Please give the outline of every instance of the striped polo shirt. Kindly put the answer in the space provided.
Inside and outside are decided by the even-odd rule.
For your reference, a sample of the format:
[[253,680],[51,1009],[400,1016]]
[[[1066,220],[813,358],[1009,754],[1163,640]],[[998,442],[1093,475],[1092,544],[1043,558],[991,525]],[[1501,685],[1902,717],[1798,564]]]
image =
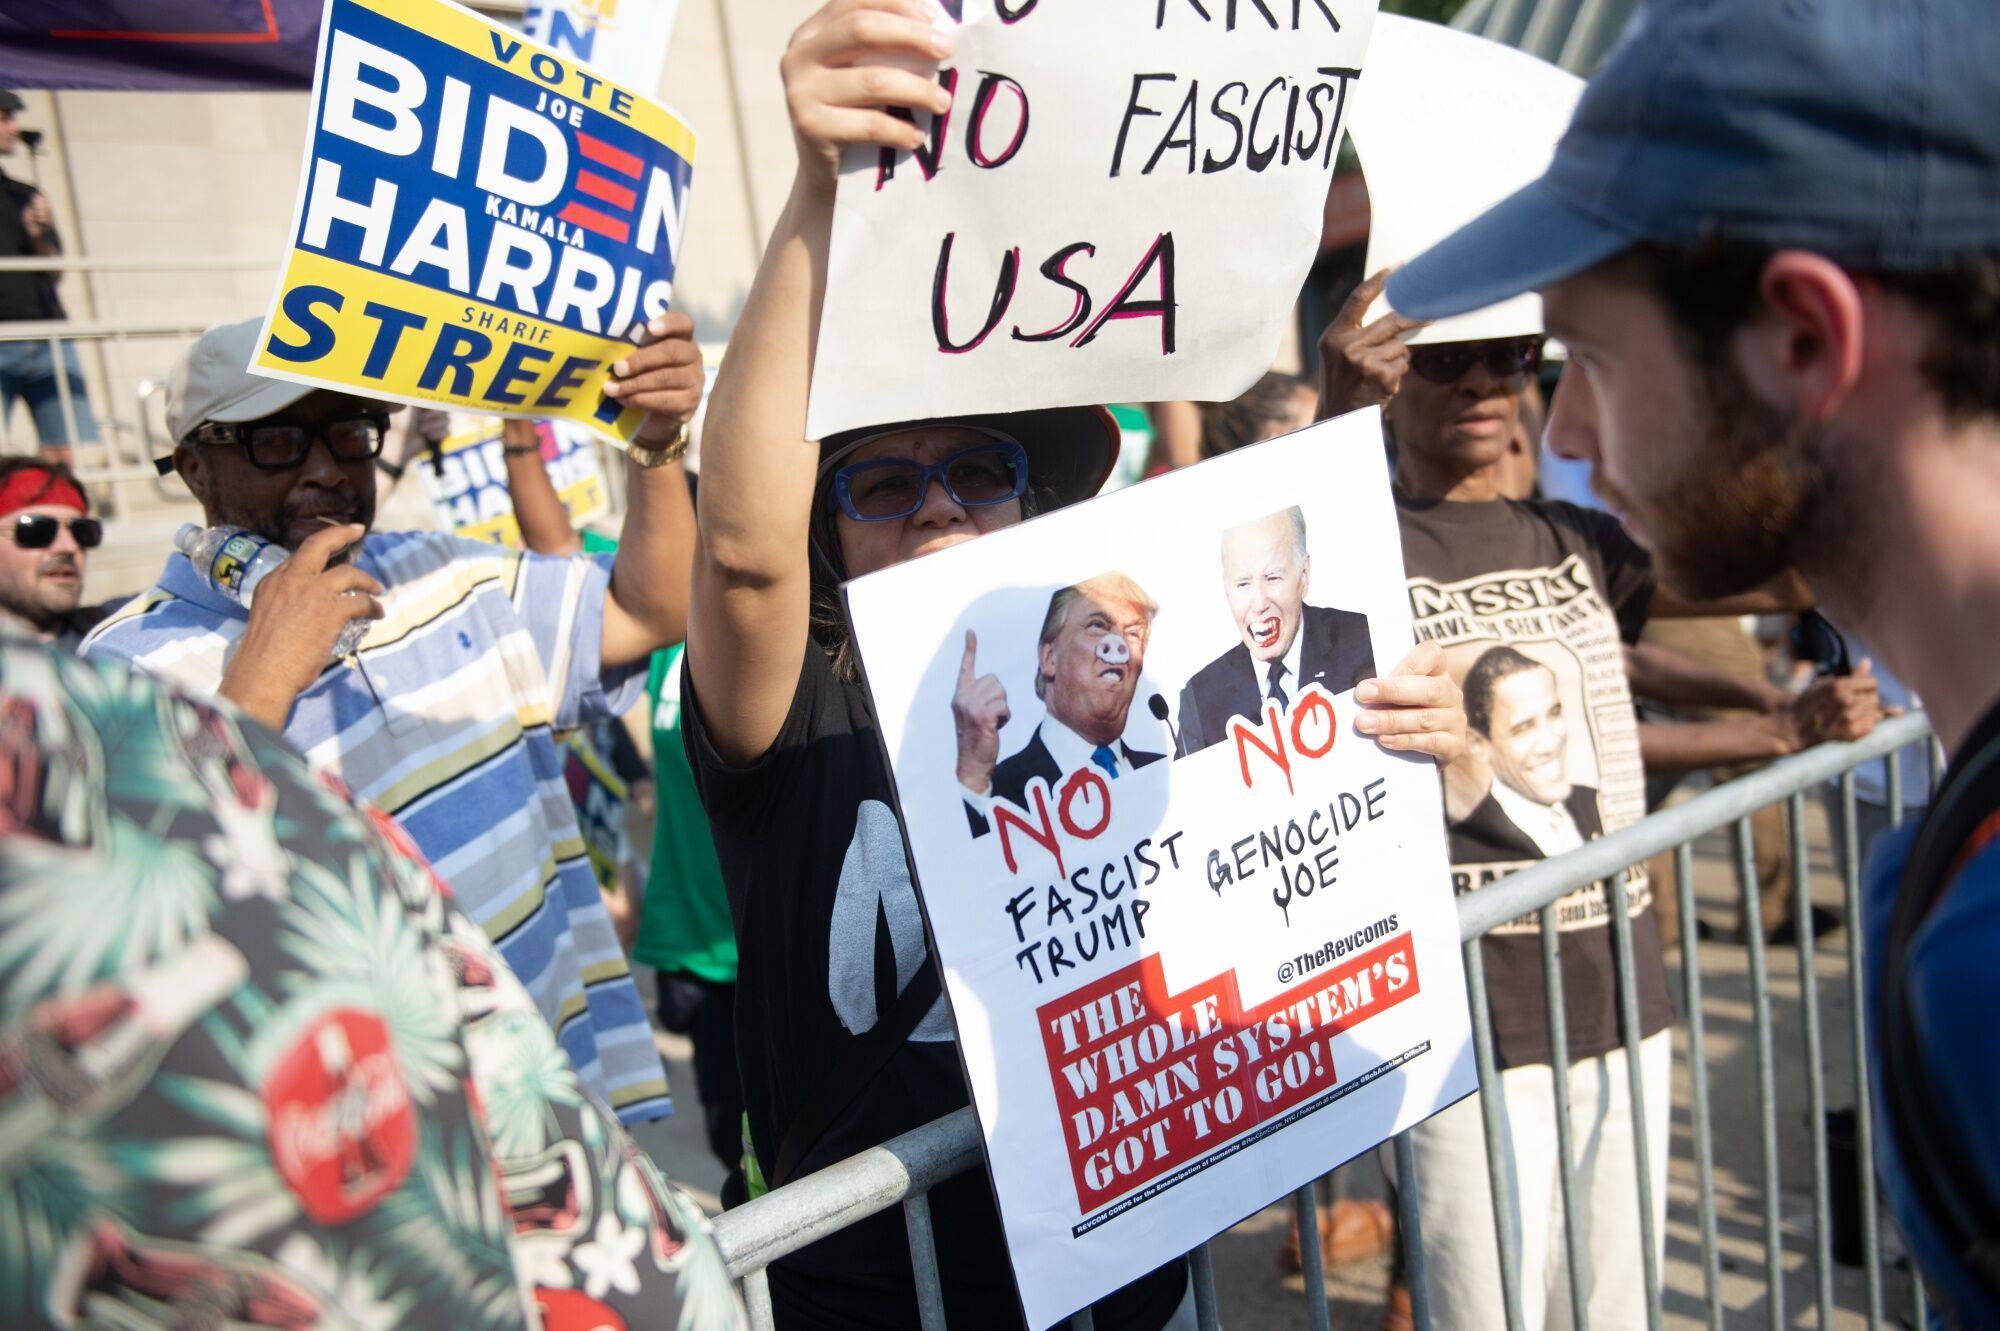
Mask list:
[[[581,1079],[631,1123],[670,1112],[666,1081],[648,1021],[589,864],[552,734],[626,710],[643,690],[646,662],[607,673],[599,660],[610,559],[542,557],[436,533],[369,534],[355,562],[383,586],[385,618],[374,625],[355,656],[332,662],[297,700],[283,735],[304,757],[395,818],[494,943],[546,1015]],[[121,658],[202,696],[213,695],[248,617],[174,552],[156,586],[98,627],[83,643],[83,655]]]

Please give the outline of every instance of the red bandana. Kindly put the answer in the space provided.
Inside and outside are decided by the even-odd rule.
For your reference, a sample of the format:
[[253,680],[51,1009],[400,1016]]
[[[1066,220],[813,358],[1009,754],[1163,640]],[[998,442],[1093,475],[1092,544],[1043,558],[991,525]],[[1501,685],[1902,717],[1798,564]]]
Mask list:
[[13,472],[0,482],[0,519],[33,505],[58,505],[73,508],[81,513],[88,513],[88,505],[82,492],[76,485],[52,471],[37,467],[25,467]]

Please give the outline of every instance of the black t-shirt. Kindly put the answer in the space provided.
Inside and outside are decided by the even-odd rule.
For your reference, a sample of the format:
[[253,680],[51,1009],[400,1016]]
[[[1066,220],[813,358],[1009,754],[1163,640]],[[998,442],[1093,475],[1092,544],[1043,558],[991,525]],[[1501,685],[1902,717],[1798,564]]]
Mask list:
[[[1535,862],[1644,817],[1644,775],[1622,650],[1644,627],[1655,585],[1651,560],[1612,516],[1563,502],[1425,502],[1397,500],[1416,638],[1439,643],[1464,690],[1474,750],[1494,771],[1488,794],[1449,825],[1455,890],[1475,891]],[[1621,1045],[1608,887],[1599,882],[1558,902],[1567,1050],[1572,1061],[1602,1054]],[[1484,939],[1483,956],[1498,1062],[1502,1068],[1550,1061],[1538,913],[1494,928]],[[1638,867],[1628,883],[1642,1037],[1664,1029],[1673,1017],[1649,882]]]
[[[779,1154],[788,1126],[930,958],[871,704],[864,689],[838,679],[821,648],[808,643],[791,709],[768,753],[748,767],[730,767],[711,747],[692,677],[683,677],[683,734],[725,882],[738,943],[737,1050],[752,1140],[767,1177]],[[768,1280],[780,1327],[905,1327],[917,1324],[913,1275],[901,1211],[893,1207],[773,1264]],[[968,1104],[949,1009],[942,996],[911,1037],[801,1161],[802,1176]],[[933,1188],[930,1200],[948,1321],[954,1326],[1017,1327],[1023,1324],[993,1195],[985,1172],[976,1170]],[[1186,1263],[1174,1262],[1097,1305],[1095,1324],[1153,1331],[1169,1318],[1185,1293]]]
[[[53,275],[34,272],[0,272],[0,321],[59,319],[64,317],[64,311],[56,295]],[[39,191],[0,172],[0,257],[26,257],[39,255],[22,221],[22,211]]]

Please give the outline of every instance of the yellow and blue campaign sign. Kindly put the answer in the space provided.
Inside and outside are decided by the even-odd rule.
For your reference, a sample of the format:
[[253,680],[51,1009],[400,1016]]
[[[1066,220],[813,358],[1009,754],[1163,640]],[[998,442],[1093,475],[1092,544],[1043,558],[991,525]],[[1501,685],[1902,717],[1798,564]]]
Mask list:
[[[422,456],[413,462],[436,513],[450,531],[467,538],[520,549],[522,540],[506,473],[499,422],[489,417],[453,417],[453,430],[439,445],[435,460]],[[588,430],[569,422],[543,422],[536,423],[543,464],[573,526],[578,528],[609,511],[606,483]]]
[[448,0],[328,0],[322,27],[303,171],[289,253],[250,369],[269,376],[377,397],[513,416],[569,418],[620,440],[631,438],[644,414],[601,395],[607,367],[644,339],[646,321],[668,309],[684,228],[696,140],[676,113]]

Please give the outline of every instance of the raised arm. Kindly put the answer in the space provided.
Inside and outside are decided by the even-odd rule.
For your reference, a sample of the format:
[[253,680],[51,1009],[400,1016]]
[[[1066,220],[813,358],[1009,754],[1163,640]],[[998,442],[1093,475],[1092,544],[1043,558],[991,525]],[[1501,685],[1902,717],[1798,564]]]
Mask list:
[[571,524],[568,513],[548,474],[542,454],[540,429],[535,421],[509,418],[502,425],[502,450],[511,500],[524,547],[533,553],[549,555],[572,555],[582,550],[582,541]]
[[887,114],[886,105],[941,113],[949,99],[932,78],[886,63],[890,58],[937,60],[949,52],[949,40],[930,25],[936,9],[925,0],[833,0],[795,31],[781,64],[799,160],[793,188],[771,237],[712,392],[704,424],[700,510],[687,660],[710,742],[727,762],[749,763],[767,751],[789,711],[808,637],[810,575],[808,537],[818,453],[804,434],[840,151],[846,144],[879,144],[909,150],[926,141],[913,124]]
[[694,513],[678,460],[650,466],[635,461],[640,452],[665,449],[679,441],[700,404],[704,373],[691,319],[680,311],[670,311],[650,321],[652,340],[612,366],[615,379],[606,385],[605,393],[651,413],[641,425],[626,463],[626,511],[604,610],[600,658],[605,669],[635,664],[657,650],[683,641],[687,634],[691,566],[695,542]]

